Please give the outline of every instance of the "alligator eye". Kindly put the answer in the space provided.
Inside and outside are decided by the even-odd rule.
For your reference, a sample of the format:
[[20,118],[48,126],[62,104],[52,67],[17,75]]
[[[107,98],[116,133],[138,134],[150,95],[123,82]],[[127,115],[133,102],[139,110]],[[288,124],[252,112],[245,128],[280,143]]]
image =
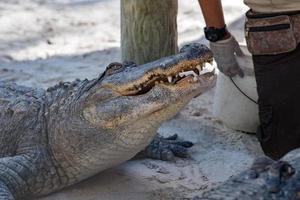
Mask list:
[[125,61],[124,60],[123,65],[125,68],[133,67],[137,67],[137,64],[135,62],[131,61]]
[[122,63],[114,62],[112,63],[110,63],[106,68],[106,73],[107,75],[111,75],[112,74],[120,71],[123,67]]

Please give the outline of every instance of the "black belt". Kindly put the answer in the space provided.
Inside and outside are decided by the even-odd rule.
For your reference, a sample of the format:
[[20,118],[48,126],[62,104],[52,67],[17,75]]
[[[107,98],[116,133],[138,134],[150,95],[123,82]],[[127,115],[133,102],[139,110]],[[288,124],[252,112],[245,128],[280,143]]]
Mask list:
[[254,12],[251,8],[250,10],[246,12],[246,14],[247,18],[251,18],[255,19],[260,18],[265,18],[278,16],[283,15],[291,16],[300,14],[300,11],[299,10],[295,11],[282,12],[266,13]]

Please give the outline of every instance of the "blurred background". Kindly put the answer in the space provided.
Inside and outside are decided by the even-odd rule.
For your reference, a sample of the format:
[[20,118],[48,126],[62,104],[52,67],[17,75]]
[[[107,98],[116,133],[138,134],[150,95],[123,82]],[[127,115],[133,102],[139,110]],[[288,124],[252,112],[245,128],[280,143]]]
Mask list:
[[[39,84],[42,88],[51,85],[57,81],[70,80],[77,78],[93,77],[102,71],[107,64],[114,61],[120,61],[120,0],[0,0],[0,65],[1,79],[17,81],[22,81],[22,84],[31,85]],[[203,37],[203,33],[204,21],[197,0],[179,0],[178,23],[178,38],[179,46],[188,42],[197,41],[206,42]],[[246,8],[241,1],[236,1],[224,0],[223,2],[227,23],[232,31],[237,34],[238,39],[242,40],[243,34],[242,30],[243,14]]]

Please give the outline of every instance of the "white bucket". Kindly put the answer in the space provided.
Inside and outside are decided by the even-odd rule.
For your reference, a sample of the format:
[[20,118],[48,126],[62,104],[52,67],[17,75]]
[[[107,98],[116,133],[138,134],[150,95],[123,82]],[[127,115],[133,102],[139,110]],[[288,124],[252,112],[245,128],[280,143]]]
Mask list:
[[[216,89],[216,94],[214,100],[213,111],[213,115],[220,120],[231,129],[243,131],[253,133],[255,133],[258,125],[259,125],[258,110],[258,105],[252,101],[247,97],[249,97],[256,102],[258,97],[256,87],[256,83],[254,73],[252,58],[245,45],[241,45],[241,47],[246,56],[241,58],[237,57],[237,62],[246,74],[243,78],[236,76],[232,78],[233,82],[230,79],[230,78],[219,72]],[[236,85],[235,87],[234,82]]]

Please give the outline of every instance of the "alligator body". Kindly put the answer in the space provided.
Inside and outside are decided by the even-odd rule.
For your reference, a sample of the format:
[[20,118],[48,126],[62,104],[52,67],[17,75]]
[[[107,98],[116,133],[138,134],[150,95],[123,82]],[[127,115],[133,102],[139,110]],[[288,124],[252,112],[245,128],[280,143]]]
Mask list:
[[70,83],[61,83],[47,90],[27,88],[13,84],[0,83],[0,200],[29,199],[48,194],[70,185],[74,184],[103,170],[119,164],[133,157],[139,152],[143,151],[147,155],[153,158],[168,160],[175,156],[184,156],[191,143],[176,141],[175,137],[166,139],[158,137],[155,138],[156,132],[161,123],[171,118],[194,97],[206,91],[214,85],[216,77],[214,73],[210,72],[200,75],[203,63],[212,61],[212,54],[207,47],[199,44],[192,44],[184,47],[179,54],[138,66],[133,63],[114,63],[108,66],[104,73],[94,80],[77,81]]
[[274,161],[266,157],[259,158],[255,160],[251,168],[231,178],[217,187],[203,194],[202,197],[195,197],[194,200],[300,200],[300,148],[287,154],[282,160]]

